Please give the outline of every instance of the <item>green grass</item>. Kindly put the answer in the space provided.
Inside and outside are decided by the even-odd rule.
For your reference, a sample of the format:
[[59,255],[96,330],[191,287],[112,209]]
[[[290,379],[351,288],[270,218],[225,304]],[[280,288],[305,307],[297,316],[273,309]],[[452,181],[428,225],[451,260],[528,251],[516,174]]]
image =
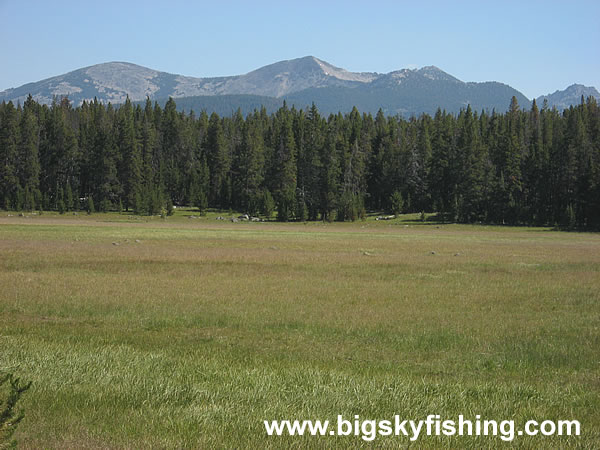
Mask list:
[[[0,216],[0,368],[34,383],[22,402],[27,416],[15,436],[23,448],[166,448],[359,447],[367,445],[358,437],[267,437],[262,420],[352,418],[356,413],[363,419],[391,419],[395,413],[416,421],[431,413],[454,420],[460,414],[498,420],[578,419],[582,425],[581,437],[517,437],[511,444],[492,437],[428,437],[417,440],[416,447],[493,448],[507,445],[525,448],[600,448],[600,234],[555,232],[545,229],[419,223],[413,215],[392,221],[322,224],[235,223],[215,220],[217,213],[191,219],[192,211],[181,210],[168,219],[134,217],[125,214]],[[412,444],[404,437],[378,437],[370,446],[397,448]]]

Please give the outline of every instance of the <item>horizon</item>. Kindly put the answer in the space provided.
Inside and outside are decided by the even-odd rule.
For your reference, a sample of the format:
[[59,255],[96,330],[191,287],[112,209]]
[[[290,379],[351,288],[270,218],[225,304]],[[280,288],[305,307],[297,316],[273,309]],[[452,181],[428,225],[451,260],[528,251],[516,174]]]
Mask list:
[[[4,59],[18,63],[6,64],[0,74],[0,91],[47,79],[89,66],[112,61],[128,62],[158,71],[202,78],[240,75],[279,61],[310,55],[351,72],[388,73],[395,70],[420,68],[433,65],[465,82],[496,81],[511,86],[530,99],[565,89],[573,84],[600,88],[599,30],[595,22],[600,13],[600,3],[584,0],[564,4],[558,1],[504,2],[500,5],[483,5],[471,0],[455,5],[435,0],[418,5],[385,1],[367,5],[357,2],[305,2],[301,4],[281,4],[269,1],[260,1],[251,5],[236,1],[229,2],[227,8],[213,4],[188,4],[179,0],[167,6],[157,2],[106,2],[101,5],[79,3],[71,0],[35,5],[0,0],[0,13],[7,21],[0,30],[0,39],[5,42]],[[23,33],[23,24],[27,24],[27,33]]]

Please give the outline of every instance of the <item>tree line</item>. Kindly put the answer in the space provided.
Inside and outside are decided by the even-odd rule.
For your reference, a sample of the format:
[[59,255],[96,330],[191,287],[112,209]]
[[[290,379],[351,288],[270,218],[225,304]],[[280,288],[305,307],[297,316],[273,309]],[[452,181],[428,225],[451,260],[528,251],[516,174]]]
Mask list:
[[202,211],[213,208],[276,216],[278,220],[354,220],[365,217],[367,211],[412,212],[435,212],[445,221],[545,225],[586,229],[600,229],[600,111],[593,96],[562,112],[534,103],[528,111],[520,108],[514,96],[506,114],[473,111],[469,105],[456,115],[440,110],[432,117],[427,114],[407,119],[360,113],[356,108],[346,114],[322,116],[314,105],[304,111],[285,105],[269,116],[263,107],[244,117],[239,110],[228,118],[215,114],[178,112],[172,98],[162,108],[148,99],[144,105],[133,105],[129,100],[118,108],[95,100],[74,108],[66,98],[47,106],[38,104],[30,96],[23,105],[3,102],[0,106],[0,204],[6,210],[124,210],[142,214],[155,214],[169,205],[192,205]]

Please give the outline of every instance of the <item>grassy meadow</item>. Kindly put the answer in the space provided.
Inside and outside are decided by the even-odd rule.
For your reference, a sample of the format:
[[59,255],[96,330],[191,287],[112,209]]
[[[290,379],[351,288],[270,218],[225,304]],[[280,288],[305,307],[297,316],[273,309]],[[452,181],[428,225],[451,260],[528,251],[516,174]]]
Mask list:
[[[348,223],[237,223],[215,220],[215,214],[189,219],[190,211],[179,211],[166,220],[117,214],[17,216],[0,215],[0,369],[34,382],[20,404],[27,413],[15,436],[21,448],[330,448],[334,447],[535,448],[600,448],[600,234],[568,233],[538,228],[517,228],[420,223],[410,215],[395,220]],[[390,421],[395,413],[416,421],[434,413],[455,421],[459,416],[515,421],[577,419],[582,423],[582,436],[518,437],[508,444],[497,437],[422,437],[414,444],[404,437],[379,437],[369,444],[358,437],[267,437],[262,420],[289,419],[336,419],[337,415]]]

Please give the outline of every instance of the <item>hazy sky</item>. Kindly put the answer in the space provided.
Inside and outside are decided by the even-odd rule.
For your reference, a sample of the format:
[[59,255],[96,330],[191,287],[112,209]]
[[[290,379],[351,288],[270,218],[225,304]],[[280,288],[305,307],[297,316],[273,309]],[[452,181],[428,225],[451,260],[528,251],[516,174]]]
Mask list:
[[464,81],[498,81],[511,85],[530,98],[550,93],[576,82],[600,88],[600,0],[526,1],[499,0],[493,1],[433,1],[421,0],[399,1],[258,1],[143,1],[60,1],[0,0],[0,90],[39,80],[98,63],[113,61],[127,61],[162,71],[200,77],[242,74],[277,61],[311,55],[352,71],[388,72],[394,70],[434,65]]

